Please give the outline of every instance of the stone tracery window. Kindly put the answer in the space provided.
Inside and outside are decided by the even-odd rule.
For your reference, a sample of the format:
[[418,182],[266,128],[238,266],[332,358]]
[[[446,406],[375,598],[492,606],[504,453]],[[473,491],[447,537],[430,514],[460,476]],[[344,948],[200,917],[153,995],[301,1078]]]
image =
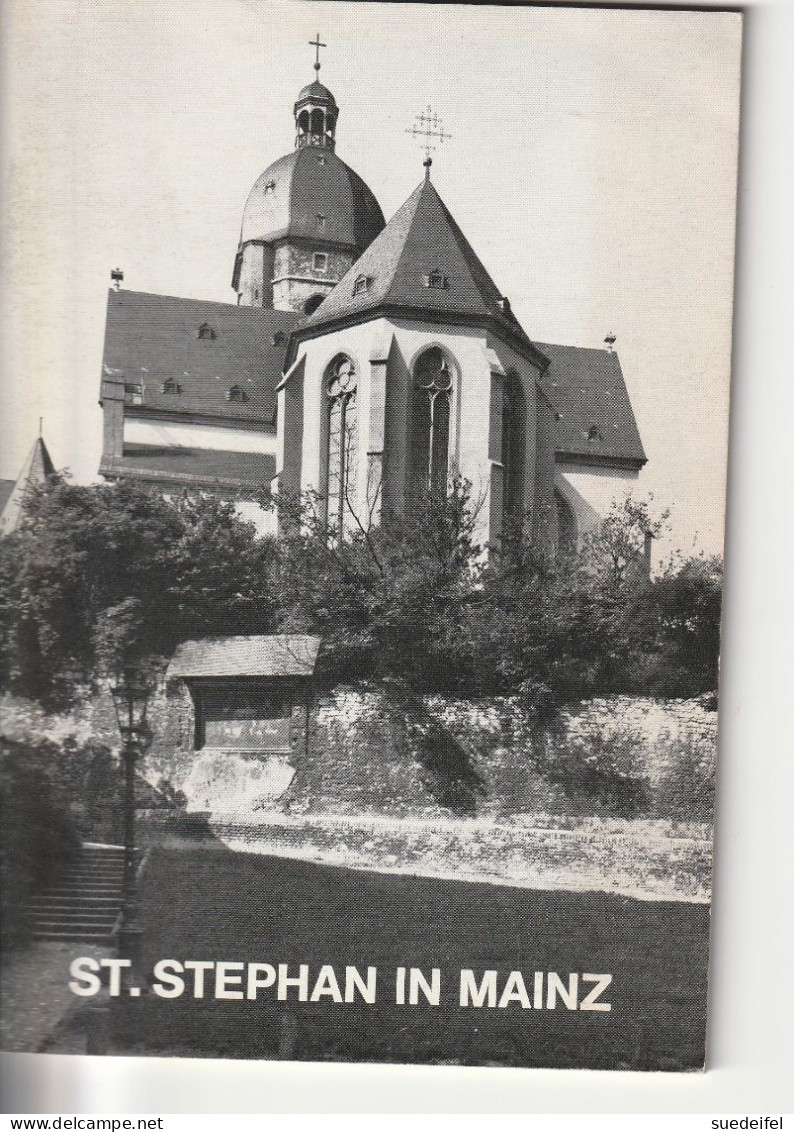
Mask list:
[[449,443],[453,373],[447,357],[439,347],[433,347],[421,354],[414,367],[412,397],[411,473],[416,494],[438,498],[445,496],[447,489],[449,458]]
[[505,517],[515,519],[521,514],[525,442],[524,433],[524,401],[520,382],[516,374],[509,374],[504,383],[502,397],[501,442],[501,460],[504,472],[503,483],[503,513]]
[[331,364],[326,374],[325,392],[328,404],[326,481],[327,525],[329,537],[341,541],[354,518],[353,512],[357,480],[356,469],[358,446],[357,405],[357,375],[352,361],[346,355],[339,355]]

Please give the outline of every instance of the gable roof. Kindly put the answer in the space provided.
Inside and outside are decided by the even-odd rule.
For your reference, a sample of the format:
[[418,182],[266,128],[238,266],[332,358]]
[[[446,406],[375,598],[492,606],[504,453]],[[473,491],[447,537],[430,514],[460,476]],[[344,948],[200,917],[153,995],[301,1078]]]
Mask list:
[[167,670],[167,679],[180,678],[184,679],[230,677],[312,676],[321,644],[319,637],[300,635],[253,635],[189,640],[178,646]]
[[54,465],[43,439],[40,435],[35,441],[24,463],[16,481],[1,481],[5,484],[11,484],[10,489],[3,492],[4,496],[0,510],[0,534],[9,534],[17,528],[21,517],[24,500],[31,487],[45,483],[48,478],[56,474]]
[[[103,382],[114,381],[141,386],[143,403],[134,407],[136,413],[150,410],[255,422],[271,422],[276,409],[276,386],[281,375],[289,334],[298,318],[296,313],[122,290],[109,292],[103,361]],[[243,401],[228,400],[226,394],[233,385],[238,385],[245,395]],[[176,381],[179,393],[162,392],[163,382]],[[207,325],[208,337],[199,337],[200,328]]]
[[539,382],[555,410],[556,428],[556,454],[558,461],[565,463],[637,470],[647,462],[617,354],[611,351],[553,344],[537,343],[538,347],[551,363]]
[[[368,248],[343,277],[313,314],[302,319],[296,329],[296,338],[309,337],[333,324],[363,321],[378,311],[410,313],[420,317],[488,326],[499,329],[532,351],[532,345],[498,289],[440,197],[430,179],[426,177]],[[430,286],[430,276],[437,271],[442,281],[440,286]],[[359,278],[367,281],[366,288],[356,289]]]

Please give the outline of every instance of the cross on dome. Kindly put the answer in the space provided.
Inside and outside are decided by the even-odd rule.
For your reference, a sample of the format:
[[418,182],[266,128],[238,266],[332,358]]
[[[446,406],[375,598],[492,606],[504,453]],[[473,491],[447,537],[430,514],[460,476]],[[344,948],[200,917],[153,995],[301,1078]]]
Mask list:
[[316,51],[316,57],[314,65],[315,72],[319,72],[321,67],[320,60],[320,49],[328,46],[326,44],[321,42],[319,32],[317,32],[315,41],[309,41],[310,45],[315,47]]

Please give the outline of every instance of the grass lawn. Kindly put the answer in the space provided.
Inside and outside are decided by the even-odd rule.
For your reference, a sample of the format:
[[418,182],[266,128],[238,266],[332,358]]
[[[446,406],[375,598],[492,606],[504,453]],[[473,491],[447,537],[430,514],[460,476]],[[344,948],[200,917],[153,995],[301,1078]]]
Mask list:
[[[540,892],[482,884],[357,871],[279,858],[235,853],[214,845],[185,849],[154,849],[143,877],[140,898],[147,968],[160,959],[310,964],[310,989],[322,964],[332,964],[342,981],[346,964],[378,967],[377,1003],[277,1002],[273,989],[262,991],[256,1001],[145,997],[118,1012],[118,1039],[127,1051],[246,1058],[274,1057],[285,1011],[294,1016],[297,1059],[386,1061],[676,1070],[698,1068],[703,1064],[709,916],[705,906],[670,902],[646,902],[598,893]],[[459,1007],[459,969],[522,971],[531,996],[534,971],[578,972],[612,973],[615,981],[603,997],[613,1005],[610,1012],[523,1009],[515,1000],[502,1008]],[[441,1005],[395,1005],[393,990],[397,965],[441,969]]]

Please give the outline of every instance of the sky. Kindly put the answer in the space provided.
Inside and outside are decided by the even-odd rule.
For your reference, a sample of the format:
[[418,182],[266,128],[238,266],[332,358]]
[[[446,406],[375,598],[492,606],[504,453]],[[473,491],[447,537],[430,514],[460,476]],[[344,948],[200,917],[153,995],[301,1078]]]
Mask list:
[[259,173],[294,146],[293,104],[300,88],[314,77],[311,40],[319,29],[324,43],[321,76],[340,104],[336,151],[371,186],[388,220],[423,177],[423,152],[408,131],[419,113],[431,104],[452,136],[434,153],[433,182],[531,338],[597,348],[612,331],[649,461],[632,490],[672,509],[671,546],[716,552],[722,545],[730,370],[741,18],[732,13],[240,0],[5,0],[0,79],[3,226],[2,443],[0,477],[14,479],[38,431],[39,419],[54,462],[81,482],[94,481],[101,451],[101,411],[97,405],[109,270],[121,266],[129,289],[234,303],[230,282],[245,199]]

